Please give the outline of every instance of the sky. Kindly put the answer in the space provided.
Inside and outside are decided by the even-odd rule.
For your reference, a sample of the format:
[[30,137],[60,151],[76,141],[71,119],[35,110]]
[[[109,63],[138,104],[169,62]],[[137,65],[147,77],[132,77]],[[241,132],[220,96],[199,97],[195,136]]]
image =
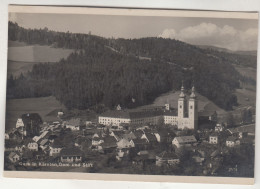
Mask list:
[[235,51],[240,50],[257,50],[258,20],[254,19],[241,19],[219,18],[204,18],[182,17],[164,17],[142,16],[119,16],[103,15],[69,14],[36,13],[9,13],[9,20],[17,23],[21,26],[27,28],[35,28],[37,29],[46,27],[50,30],[77,33],[87,33],[91,32],[94,35],[110,38],[131,38],[154,37],[160,37],[180,40],[195,45],[207,45],[220,47]]

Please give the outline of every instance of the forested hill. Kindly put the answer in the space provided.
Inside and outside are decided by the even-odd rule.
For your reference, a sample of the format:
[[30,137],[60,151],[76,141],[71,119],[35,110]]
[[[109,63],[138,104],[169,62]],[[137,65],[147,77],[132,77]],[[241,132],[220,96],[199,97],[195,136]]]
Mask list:
[[[176,40],[157,38],[146,38],[129,40],[125,39],[108,39],[88,34],[78,34],[50,31],[46,28],[41,30],[20,28],[17,24],[9,22],[9,40],[23,41],[29,44],[33,44],[50,45],[54,47],[69,48],[78,49],[65,60],[63,59],[55,64],[43,63],[34,65],[32,71],[26,75],[22,75],[18,78],[8,77],[8,83],[7,98],[17,98],[36,97],[53,95],[69,108],[74,108],[83,109],[105,105],[111,109],[118,104],[128,108],[150,103],[159,95],[173,89],[179,90],[182,79],[186,88],[190,88],[193,82],[199,93],[207,97],[221,107],[227,110],[237,104],[237,98],[233,93],[236,88],[239,88],[239,80],[244,80],[233,67],[232,64],[242,64],[244,61],[243,57],[234,55],[226,56],[227,53],[221,53],[206,49],[201,49],[191,45]],[[250,65],[254,63],[251,59]]]

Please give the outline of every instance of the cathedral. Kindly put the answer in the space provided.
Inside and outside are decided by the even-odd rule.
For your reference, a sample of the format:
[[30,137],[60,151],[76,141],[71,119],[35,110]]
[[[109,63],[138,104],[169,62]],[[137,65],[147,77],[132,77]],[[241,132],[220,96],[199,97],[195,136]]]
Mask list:
[[161,120],[163,120],[165,124],[178,126],[178,129],[198,129],[198,104],[194,85],[192,88],[190,96],[186,96],[184,88],[182,85],[178,101],[177,111],[170,109],[170,104],[165,104],[164,108],[162,109],[155,108],[150,110],[145,110],[136,112],[124,110],[118,108],[114,111],[110,111],[106,112],[99,116],[98,121],[101,124],[109,126],[110,125],[114,125],[118,126],[124,124],[134,124],[138,125],[149,124],[155,125],[160,123]]
[[191,129],[197,129],[198,125],[198,103],[196,97],[195,91],[195,87],[194,86],[192,87],[191,96],[190,94],[188,101],[184,91],[184,87],[182,86],[178,101],[178,129],[182,129],[186,128]]

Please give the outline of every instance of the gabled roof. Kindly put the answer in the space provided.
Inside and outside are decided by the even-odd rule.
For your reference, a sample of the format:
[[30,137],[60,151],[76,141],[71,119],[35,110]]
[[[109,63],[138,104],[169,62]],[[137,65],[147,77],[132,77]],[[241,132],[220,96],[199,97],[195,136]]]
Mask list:
[[132,133],[123,134],[123,138],[127,140],[136,139],[136,135],[135,137],[134,133],[130,132]]
[[144,132],[140,130],[136,130],[136,131],[131,132],[135,135],[136,138],[141,138],[144,133]]
[[156,136],[150,133],[146,133],[143,135],[145,135],[149,142],[157,142],[157,140]]
[[48,139],[43,139],[40,143],[40,145],[44,146],[45,145],[48,143]]
[[137,138],[138,139],[132,139],[132,140],[135,146],[136,145],[142,145],[147,144],[147,143],[145,139],[141,139]]
[[104,148],[108,148],[117,147],[117,142],[115,138],[111,136],[106,136],[108,137],[104,137],[104,141],[101,146]]
[[192,135],[190,136],[185,136],[175,137],[175,138],[179,143],[180,144],[192,143],[197,142],[196,138]]

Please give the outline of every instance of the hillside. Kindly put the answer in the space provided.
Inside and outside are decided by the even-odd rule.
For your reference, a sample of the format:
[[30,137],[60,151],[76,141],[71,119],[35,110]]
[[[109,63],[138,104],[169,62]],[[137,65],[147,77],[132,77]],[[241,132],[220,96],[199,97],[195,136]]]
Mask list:
[[27,72],[32,70],[33,65],[42,62],[56,62],[60,61],[60,59],[64,58],[66,59],[74,50],[72,49],[54,48],[50,46],[44,45],[30,45],[24,42],[15,41],[9,40],[8,43],[8,78],[11,74],[16,77],[20,75],[21,73],[26,74]]
[[[194,85],[199,93],[215,103],[220,107],[226,110],[230,110],[237,105],[237,98],[235,94],[236,89],[240,87],[240,80],[243,79],[242,75],[235,69],[233,65],[250,64],[254,68],[254,57],[237,55],[200,48],[183,42],[170,39],[156,38],[126,39],[108,39],[88,34],[78,34],[49,31],[48,29],[42,30],[27,30],[9,22],[9,39],[27,43],[31,45],[48,45],[61,48],[69,49],[78,49],[74,53],[54,64],[48,63],[35,64],[27,77],[22,76],[16,79],[10,77],[8,80],[8,87],[7,98],[17,98],[36,97],[53,95],[68,108],[76,108],[81,109],[96,108],[104,105],[112,109],[119,103],[124,107],[131,108],[152,103],[157,97],[164,93],[174,90],[179,90],[182,80],[187,89]],[[25,34],[17,36],[17,32]],[[27,38],[28,34],[33,37]],[[134,104],[131,99],[135,99]]]

